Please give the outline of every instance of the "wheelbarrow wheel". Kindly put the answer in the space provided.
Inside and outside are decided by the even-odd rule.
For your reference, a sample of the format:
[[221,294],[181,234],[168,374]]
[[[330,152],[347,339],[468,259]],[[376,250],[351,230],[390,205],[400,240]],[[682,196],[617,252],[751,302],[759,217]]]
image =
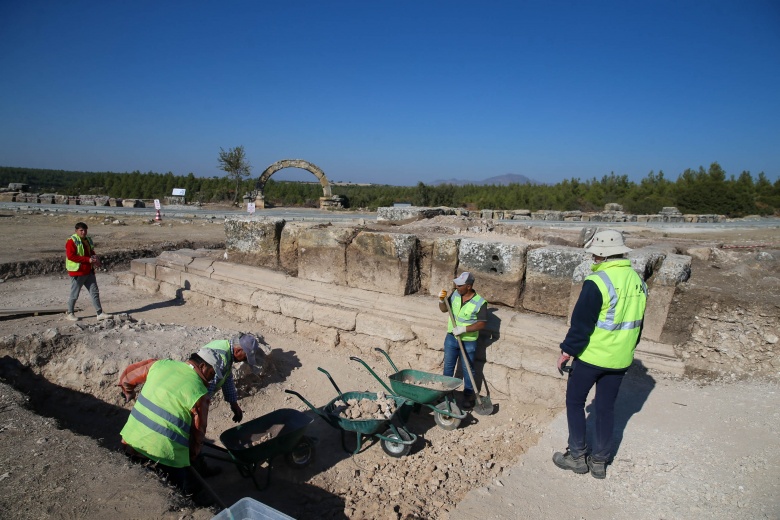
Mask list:
[[315,454],[315,448],[313,440],[305,435],[292,450],[285,455],[285,459],[288,465],[296,469],[301,469],[310,465],[314,458]]
[[[405,456],[410,452],[412,447],[411,444],[405,444],[382,440],[381,445],[385,453],[393,457],[398,458]],[[397,429],[398,435],[390,428],[382,436],[394,439],[399,439],[405,441],[411,441],[411,436],[406,431],[400,428]]]
[[[460,419],[443,414],[438,411],[434,411],[434,420],[439,427],[445,430],[455,430],[460,424],[462,419]],[[443,410],[459,416],[462,412],[454,402],[450,402],[448,407],[447,401],[440,403],[436,406],[437,410]]]

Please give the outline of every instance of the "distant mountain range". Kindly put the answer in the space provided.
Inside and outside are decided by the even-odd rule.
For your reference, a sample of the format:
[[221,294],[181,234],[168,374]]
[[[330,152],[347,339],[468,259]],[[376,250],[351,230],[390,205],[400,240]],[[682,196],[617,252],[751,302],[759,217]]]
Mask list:
[[468,180],[456,179],[436,180],[431,184],[435,185],[450,184],[459,186],[468,184],[477,185],[498,185],[521,184],[537,184],[539,183],[522,175],[516,174],[506,174],[492,177],[482,180]]

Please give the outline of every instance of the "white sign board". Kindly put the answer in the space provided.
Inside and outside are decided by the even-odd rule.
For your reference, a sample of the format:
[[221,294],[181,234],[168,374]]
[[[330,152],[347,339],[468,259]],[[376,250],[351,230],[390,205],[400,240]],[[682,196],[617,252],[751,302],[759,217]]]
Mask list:
[[154,202],[155,209],[157,210],[161,209],[161,207],[159,199],[155,199]]
[[247,204],[247,210],[249,214],[254,214],[255,212],[255,203],[253,202]]
[[172,196],[185,196],[186,189],[176,188],[174,188],[172,192]]

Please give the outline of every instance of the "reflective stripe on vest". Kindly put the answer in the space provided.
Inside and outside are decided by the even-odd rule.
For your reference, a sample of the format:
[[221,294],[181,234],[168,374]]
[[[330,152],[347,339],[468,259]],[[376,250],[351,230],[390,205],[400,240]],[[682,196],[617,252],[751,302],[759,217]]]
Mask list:
[[151,366],[145,383],[121,434],[125,442],[150,459],[172,467],[184,467],[189,465],[189,446],[192,418],[191,410],[200,398],[208,392],[198,373],[187,363],[170,360],[159,360]]
[[[76,247],[78,256],[85,256],[84,248],[83,243],[80,238],[77,234],[73,234],[70,238],[73,240]],[[82,264],[72,261],[66,257],[66,270],[70,272],[75,272],[79,270]],[[89,244],[90,248],[90,252],[94,252],[94,246],[91,237],[87,236],[86,239]]]
[[596,326],[589,339],[588,344],[579,357],[582,361],[602,368],[621,369],[626,368],[631,364],[643,321],[647,295],[647,286],[631,267],[629,259],[615,260],[593,266],[594,273],[585,279],[596,283],[602,295],[602,305]]
[[[462,304],[462,297],[457,293],[453,293],[450,300],[453,313],[457,325],[466,327],[477,322],[478,313],[483,304],[487,304],[486,300],[480,295],[476,293],[468,302]],[[464,341],[473,341],[477,339],[479,335],[479,331],[471,331],[463,334],[459,337]],[[453,327],[452,320],[448,318],[448,333],[452,333]]]

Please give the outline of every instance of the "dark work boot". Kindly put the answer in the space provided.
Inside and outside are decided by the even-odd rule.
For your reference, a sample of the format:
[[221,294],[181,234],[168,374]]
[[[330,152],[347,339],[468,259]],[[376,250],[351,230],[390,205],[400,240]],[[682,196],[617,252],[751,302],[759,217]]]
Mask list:
[[588,473],[589,469],[585,454],[578,458],[573,457],[568,449],[567,449],[565,453],[556,452],[553,456],[553,461],[555,465],[564,470],[570,470],[578,474],[583,474]]
[[606,476],[606,462],[602,461],[596,461],[592,459],[589,455],[587,458],[587,465],[590,471],[592,476],[597,479],[604,479]]

